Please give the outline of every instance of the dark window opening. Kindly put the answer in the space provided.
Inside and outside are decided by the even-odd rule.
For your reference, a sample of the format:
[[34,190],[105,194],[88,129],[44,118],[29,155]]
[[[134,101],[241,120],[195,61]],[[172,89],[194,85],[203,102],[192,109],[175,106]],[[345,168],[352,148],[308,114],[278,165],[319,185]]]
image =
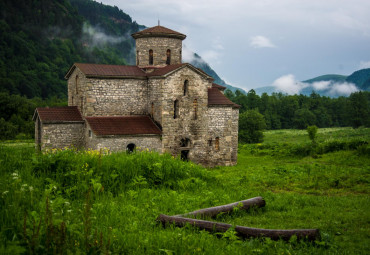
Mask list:
[[91,139],[92,136],[92,132],[93,131],[89,130],[88,134]]
[[153,50],[149,50],[149,65],[153,65]]
[[181,153],[181,160],[186,161],[188,161],[188,158],[189,150],[182,150]]
[[131,153],[135,151],[136,145],[132,143],[131,143],[127,145],[126,151],[129,153]]
[[75,97],[71,96],[71,104],[73,107],[74,103],[74,98]]
[[174,103],[174,116],[173,114],[174,119],[178,118],[179,116],[179,105],[178,100],[175,100]]
[[76,90],[75,91],[77,95],[79,93],[78,89],[79,90],[78,86],[79,87],[78,81],[79,82],[78,78],[79,79],[78,75],[76,75],[75,80],[75,88]]
[[212,140],[211,138],[209,141],[208,139],[208,145],[211,146],[212,146],[213,141]]
[[181,139],[180,143],[180,147],[189,147],[190,145],[190,139],[186,138],[182,139]]
[[188,93],[188,80],[185,80],[183,90],[183,94],[185,97]]
[[84,107],[83,101],[83,97],[80,97],[80,110],[82,114],[83,110],[83,105]]
[[216,137],[215,142],[215,150],[217,150],[218,152],[219,148],[219,137]]
[[152,101],[151,106],[151,116],[154,117],[154,104]]
[[194,99],[193,103],[194,113],[194,120],[197,120],[198,116],[198,111],[197,113],[198,106],[197,99]]
[[136,60],[138,66],[139,64],[139,51],[137,51],[136,56]]
[[171,61],[171,51],[169,48],[166,53],[167,58],[166,63],[168,65],[170,65]]

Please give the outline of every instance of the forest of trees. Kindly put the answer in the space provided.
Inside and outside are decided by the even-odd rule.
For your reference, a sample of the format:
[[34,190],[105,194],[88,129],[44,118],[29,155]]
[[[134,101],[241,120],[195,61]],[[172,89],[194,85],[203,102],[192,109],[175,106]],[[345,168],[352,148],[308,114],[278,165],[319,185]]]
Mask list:
[[341,97],[335,98],[325,97],[313,92],[310,96],[300,95],[288,95],[280,93],[274,93],[271,95],[264,93],[260,96],[256,94],[254,90],[250,90],[246,95],[238,91],[234,93],[227,89],[225,95],[235,103],[241,105],[240,114],[248,110],[256,110],[263,115],[265,120],[267,129],[289,129],[293,128],[304,129],[311,125],[315,125],[318,127],[336,127],[351,126],[355,128],[362,126],[370,127],[370,92],[362,91],[353,93],[348,97]]

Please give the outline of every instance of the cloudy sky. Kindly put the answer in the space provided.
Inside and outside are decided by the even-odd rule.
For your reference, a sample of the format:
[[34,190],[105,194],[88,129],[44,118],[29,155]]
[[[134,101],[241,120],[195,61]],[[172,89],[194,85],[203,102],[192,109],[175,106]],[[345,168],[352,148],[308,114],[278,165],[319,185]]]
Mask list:
[[276,84],[287,78],[294,81],[301,81],[325,74],[339,74],[348,75],[361,68],[370,68],[370,0],[99,0],[98,2],[117,6],[132,17],[137,23],[150,27],[157,25],[159,19],[161,25],[172,29],[187,35],[184,44],[187,48],[199,54],[229,84],[248,90],[254,88]]

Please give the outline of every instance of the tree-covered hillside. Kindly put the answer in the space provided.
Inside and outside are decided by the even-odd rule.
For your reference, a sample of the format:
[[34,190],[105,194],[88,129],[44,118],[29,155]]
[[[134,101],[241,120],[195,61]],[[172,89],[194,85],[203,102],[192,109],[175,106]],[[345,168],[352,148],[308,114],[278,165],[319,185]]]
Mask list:
[[352,83],[356,84],[357,87],[362,90],[369,90],[370,88],[369,84],[370,82],[370,68],[366,68],[368,69],[362,69],[355,72],[346,78],[346,81]]
[[19,0],[5,0],[0,2],[0,61],[0,92],[23,95],[29,98],[37,97],[48,98],[55,96],[59,98],[65,98],[67,93],[66,82],[63,77],[71,65],[75,62],[122,64],[129,62],[133,43],[126,35],[139,30],[139,25],[132,21],[130,17],[116,7],[107,6],[90,0],[74,0],[70,2],[66,0],[41,0],[37,1]]

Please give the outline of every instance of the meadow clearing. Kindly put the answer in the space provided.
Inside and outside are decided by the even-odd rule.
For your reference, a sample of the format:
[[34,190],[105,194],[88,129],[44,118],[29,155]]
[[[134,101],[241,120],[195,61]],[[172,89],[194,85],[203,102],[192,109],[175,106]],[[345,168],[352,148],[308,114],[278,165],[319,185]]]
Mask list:
[[[33,141],[13,141],[0,143],[0,254],[367,254],[370,249],[370,128],[329,128],[318,130],[316,144],[311,143],[305,130],[286,130],[266,131],[264,143],[239,145],[238,164],[234,166],[209,169],[165,155],[143,151],[130,154],[99,151],[52,150],[47,153],[35,153]],[[209,233],[190,226],[183,228],[171,226],[164,227],[155,221],[159,214],[174,215],[251,198],[262,195],[266,202],[266,207],[247,211],[235,209],[232,214],[221,214],[214,220],[231,224],[258,228],[279,229],[320,228],[321,239],[314,242],[298,241],[294,238],[289,241],[273,241],[267,238],[241,240],[232,229],[225,233]]]

